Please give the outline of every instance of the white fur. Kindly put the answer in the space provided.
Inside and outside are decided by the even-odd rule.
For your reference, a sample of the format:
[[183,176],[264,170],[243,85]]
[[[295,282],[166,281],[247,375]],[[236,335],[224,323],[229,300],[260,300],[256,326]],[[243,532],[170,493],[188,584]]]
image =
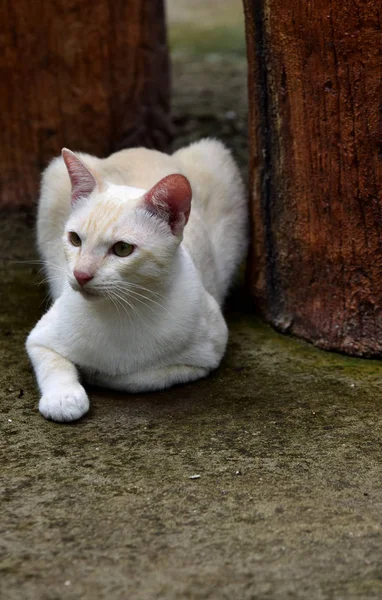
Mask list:
[[[44,417],[59,421],[79,419],[89,408],[88,396],[79,381],[79,370],[85,381],[120,390],[134,392],[161,389],[205,376],[220,364],[227,342],[227,328],[221,312],[221,306],[236,268],[244,255],[247,243],[247,207],[240,175],[230,153],[219,141],[206,139],[180,150],[171,156],[141,148],[121,151],[103,160],[84,154],[76,154],[105,184],[71,208],[69,176],[61,157],[53,160],[43,175],[38,215],[38,247],[44,262],[54,303],[32,331],[27,340],[27,350],[33,364],[42,396],[39,407]],[[142,196],[162,178],[173,173],[185,175],[191,184],[193,195],[191,213],[183,237],[173,235],[168,224],[149,214],[142,206]],[[121,239],[136,245],[137,249],[128,258],[120,258],[108,253],[110,246]],[[73,275],[73,268],[95,272],[94,279],[85,286],[91,295],[83,296]],[[71,246],[67,238],[69,230],[77,232],[83,240],[81,249]]]

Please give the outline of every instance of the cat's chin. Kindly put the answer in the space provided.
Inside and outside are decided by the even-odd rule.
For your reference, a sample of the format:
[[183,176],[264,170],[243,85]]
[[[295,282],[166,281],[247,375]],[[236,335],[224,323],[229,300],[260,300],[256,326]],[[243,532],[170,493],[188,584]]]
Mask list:
[[89,290],[85,290],[81,289],[79,292],[83,298],[89,301],[93,301],[102,299],[104,297],[103,296],[99,294]]
[[81,289],[83,288],[77,289],[72,287],[73,291],[77,293],[83,298],[88,301],[93,301],[98,300],[103,298],[104,297],[100,294],[91,290]]

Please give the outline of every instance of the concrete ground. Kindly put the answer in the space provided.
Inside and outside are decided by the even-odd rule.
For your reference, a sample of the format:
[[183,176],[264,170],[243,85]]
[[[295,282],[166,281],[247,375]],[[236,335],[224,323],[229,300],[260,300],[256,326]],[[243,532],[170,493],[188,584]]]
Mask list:
[[[226,308],[231,335],[228,352],[222,366],[211,378],[166,392],[133,396],[91,389],[92,411],[81,422],[65,426],[45,421],[37,411],[38,393],[24,349],[24,339],[47,305],[38,265],[22,261],[35,260],[32,214],[4,215],[0,220],[0,461],[2,496],[0,508],[1,597],[8,600],[243,599],[361,599],[382,597],[382,439],[381,363],[321,352],[308,344],[278,334],[254,316],[253,307],[239,285]],[[174,119],[178,128],[177,145],[202,134],[214,133],[232,145],[245,173],[245,59],[238,52],[209,53],[199,58],[174,48]]]
[[161,393],[130,396],[91,389],[92,411],[81,423],[61,425],[45,421],[37,411],[38,394],[24,348],[25,337],[43,310],[44,291],[37,284],[40,278],[37,266],[5,260],[30,257],[33,240],[28,217],[18,216],[2,220],[1,238],[4,252],[1,276],[0,355],[1,473],[3,493],[1,504],[1,585],[4,598],[41,600],[76,599],[191,599],[382,598],[381,364],[322,352],[302,342],[275,333],[252,315],[238,289],[227,312],[231,333],[228,353],[221,368],[209,379]]

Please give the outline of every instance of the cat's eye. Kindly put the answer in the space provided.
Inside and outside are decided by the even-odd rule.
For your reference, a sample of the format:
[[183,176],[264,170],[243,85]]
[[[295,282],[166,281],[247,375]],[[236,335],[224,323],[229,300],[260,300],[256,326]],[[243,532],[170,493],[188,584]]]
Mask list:
[[112,250],[115,255],[119,257],[125,257],[129,256],[132,252],[134,248],[135,247],[131,244],[121,241],[119,241],[113,245]]
[[82,243],[81,239],[77,233],[73,232],[69,232],[68,236],[71,244],[76,247],[80,247]]

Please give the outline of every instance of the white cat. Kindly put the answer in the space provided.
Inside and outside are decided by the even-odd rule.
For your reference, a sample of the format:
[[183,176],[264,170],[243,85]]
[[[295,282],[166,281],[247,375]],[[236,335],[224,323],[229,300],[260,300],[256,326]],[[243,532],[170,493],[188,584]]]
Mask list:
[[77,420],[89,410],[89,401],[79,377],[79,371],[86,382],[128,392],[158,390],[204,377],[219,365],[227,344],[227,328],[220,308],[236,268],[244,256],[247,244],[247,204],[240,175],[229,151],[218,141],[206,139],[169,155],[142,148],[123,150],[103,159],[63,149],[62,157],[54,159],[44,172],[38,214],[38,247],[44,262],[54,303],[30,333],[26,344],[42,395],[38,408],[46,418],[61,421]]

